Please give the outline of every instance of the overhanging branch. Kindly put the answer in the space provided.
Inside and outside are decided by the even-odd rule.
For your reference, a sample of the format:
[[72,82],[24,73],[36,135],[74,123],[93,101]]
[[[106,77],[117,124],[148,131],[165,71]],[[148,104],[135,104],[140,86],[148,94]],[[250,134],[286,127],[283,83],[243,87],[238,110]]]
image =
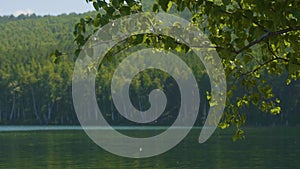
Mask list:
[[242,48],[237,51],[234,52],[237,54],[238,54],[247,49],[248,49],[253,46],[271,37],[279,35],[293,31],[297,31],[300,30],[300,26],[296,26],[298,27],[284,29],[282,30],[272,32],[268,32],[264,34],[258,39],[251,42],[246,46]]

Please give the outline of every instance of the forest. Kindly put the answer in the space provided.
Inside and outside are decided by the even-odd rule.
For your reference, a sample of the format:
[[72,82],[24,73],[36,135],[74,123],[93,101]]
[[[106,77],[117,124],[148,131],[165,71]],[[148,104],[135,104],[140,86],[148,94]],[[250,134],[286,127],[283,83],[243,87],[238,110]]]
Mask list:
[[[57,16],[40,16],[34,15],[4,16],[0,17],[0,35],[1,39],[0,48],[0,124],[19,125],[79,125],[72,102],[72,81],[74,65],[79,49],[84,43],[81,34],[87,39],[88,35],[92,34],[98,27],[107,23],[104,18],[108,20],[116,17],[113,13],[109,14],[110,7],[124,9],[125,4],[118,3],[107,4],[100,1],[93,3],[97,11],[80,14],[64,14]],[[245,120],[245,126],[294,126],[300,124],[299,116],[300,104],[300,83],[289,69],[282,69],[272,62],[280,64],[275,60],[268,61],[269,57],[263,57],[258,61],[266,64],[270,69],[258,70],[261,65],[249,67],[255,71],[249,73],[249,77],[235,80],[236,72],[233,77],[228,76],[228,85],[231,101],[228,107],[226,116],[230,117],[231,108],[241,113],[238,116]],[[152,70],[148,70],[139,74],[133,79],[130,90],[131,100],[134,106],[140,110],[145,110],[149,108],[148,95],[152,89],[159,88],[164,90],[168,99],[167,108],[161,117],[150,125],[170,125],[174,120],[180,105],[179,90],[173,78],[164,72]],[[120,115],[117,111],[111,99],[110,90],[111,79],[114,71],[120,61],[118,57],[109,57],[99,69],[97,76],[97,101],[108,122],[114,125],[130,125],[134,124]],[[200,87],[201,99],[199,114],[196,122],[196,126],[202,126],[209,108],[209,94],[210,86],[208,77],[199,61],[191,54],[189,50],[185,50],[181,57],[192,69]],[[255,60],[252,56],[270,55],[267,44],[276,42],[266,42],[266,45],[260,44],[245,48],[239,47],[241,34],[233,35],[223,35],[218,31],[220,37],[210,37],[215,44],[223,44],[221,36],[231,38],[232,49],[239,49],[237,58],[242,57],[243,63],[232,58],[228,60],[224,59],[224,64],[229,64],[231,59],[236,62],[227,69],[226,73],[239,71],[238,66]],[[180,1],[158,1],[157,6],[153,6],[153,10],[180,11],[180,8],[172,7],[171,2],[176,6]],[[232,123],[225,120],[221,124],[221,128],[225,128]],[[248,10],[244,13],[247,19],[248,15],[255,15]],[[133,2],[126,4],[132,7],[140,5]],[[299,44],[299,35],[297,39],[288,43]],[[295,53],[291,47],[285,49],[286,52]],[[213,34],[217,34],[211,26],[208,30]],[[262,24],[266,24],[269,30],[270,23],[261,21]],[[227,7],[228,10],[234,12],[238,11]],[[252,50],[242,54],[242,50]],[[225,51],[218,50],[221,56]],[[129,14],[136,12],[131,8]],[[222,4],[213,4],[222,8]],[[193,17],[194,21],[202,17]],[[79,26],[84,26],[81,31],[79,31]],[[188,3],[183,5],[189,9]],[[98,11],[102,7],[105,11]],[[144,35],[144,39],[151,38]],[[256,23],[255,29],[260,26]],[[252,91],[247,95],[247,90]],[[299,18],[295,24],[299,24]],[[264,47],[267,50],[259,50]],[[128,14],[125,9],[124,15]],[[224,21],[219,18],[220,23]],[[268,9],[258,9],[263,11]],[[198,16],[196,12],[193,16]],[[273,44],[272,48],[277,48]]]

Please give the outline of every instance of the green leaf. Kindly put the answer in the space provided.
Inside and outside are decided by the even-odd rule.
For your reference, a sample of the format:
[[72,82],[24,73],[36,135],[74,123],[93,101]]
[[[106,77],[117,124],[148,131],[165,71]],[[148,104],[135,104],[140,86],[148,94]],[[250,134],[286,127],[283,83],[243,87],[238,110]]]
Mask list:
[[131,6],[132,6],[136,3],[135,0],[125,0],[128,5]]
[[98,2],[98,6],[101,8],[107,7],[107,3],[104,1],[100,0],[96,1]]
[[237,140],[244,139],[245,137],[245,135],[243,134],[245,134],[243,130],[239,129],[238,129],[234,136],[232,138],[235,143]]
[[131,11],[130,7],[126,6],[122,6],[120,9],[120,12],[122,16],[130,15],[131,12],[130,9]]
[[116,10],[112,7],[108,7],[106,11],[109,16],[112,16],[115,11]]
[[154,12],[159,12],[159,5],[158,4],[154,4],[152,10]]
[[294,54],[290,54],[292,53],[288,54],[291,56],[290,59],[288,66],[288,73],[291,74],[296,73],[294,72],[300,71],[300,64],[299,64],[297,59]]
[[99,6],[97,2],[93,2],[94,9],[97,11],[99,11]]
[[172,5],[172,1],[168,0],[158,0],[158,2],[162,9],[167,12],[168,11],[171,9]]
[[250,55],[244,55],[243,59],[245,64],[249,63],[252,59]]
[[219,126],[221,129],[225,129],[229,127],[231,125],[228,123],[220,123]]
[[222,0],[222,1],[224,5],[228,5],[230,2],[230,0]]
[[281,110],[281,107],[277,107],[273,108],[270,110],[271,114],[275,115],[280,114]]
[[291,79],[287,79],[286,81],[286,85],[289,85],[291,83]]
[[256,105],[259,103],[260,99],[260,95],[257,93],[256,93],[252,95],[252,102],[255,106]]
[[75,53],[75,57],[76,55],[78,57],[81,51],[81,49],[76,49]]
[[101,14],[98,14],[96,18],[93,20],[93,24],[95,27],[99,27],[101,22]]
[[118,8],[119,6],[119,0],[112,0],[111,2],[113,7]]
[[300,22],[300,11],[298,10],[293,10],[292,14],[297,18],[298,22]]
[[75,39],[76,43],[82,46],[84,45],[85,41],[84,36],[80,34],[81,35],[78,35]]

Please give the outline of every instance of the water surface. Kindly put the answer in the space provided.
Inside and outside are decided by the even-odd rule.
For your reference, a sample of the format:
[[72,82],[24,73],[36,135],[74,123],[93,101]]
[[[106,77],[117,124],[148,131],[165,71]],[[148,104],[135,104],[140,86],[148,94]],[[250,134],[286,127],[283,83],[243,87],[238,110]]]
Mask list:
[[[246,128],[246,139],[238,142],[232,142],[231,138],[232,134],[232,130],[217,130],[213,136],[204,145],[197,142],[200,132],[199,128],[193,130],[181,143],[171,150],[161,155],[155,157],[143,159],[131,159],[116,156],[100,148],[89,139],[80,127],[41,127],[37,126],[25,127],[11,127],[0,127],[0,168],[43,168],[56,169],[60,168],[64,169],[70,168],[117,169],[148,169],[152,168],[181,169],[198,169],[202,168],[207,169],[273,169],[296,169],[300,168],[300,128]],[[164,128],[151,128],[145,131],[138,128],[130,128],[126,127],[122,133],[142,136],[160,132]],[[122,131],[122,128],[117,129]]]

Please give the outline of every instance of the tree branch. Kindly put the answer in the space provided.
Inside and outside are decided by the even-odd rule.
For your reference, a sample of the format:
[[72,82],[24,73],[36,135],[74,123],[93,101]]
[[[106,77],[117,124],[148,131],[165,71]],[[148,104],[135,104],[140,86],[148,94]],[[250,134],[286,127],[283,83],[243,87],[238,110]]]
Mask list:
[[289,62],[289,60],[284,58],[278,57],[271,59],[261,64],[257,67],[251,71],[244,73],[242,73],[240,77],[242,76],[246,76],[254,73],[258,71],[265,66],[270,63],[277,60],[283,60],[285,62]]
[[277,31],[272,32],[268,32],[262,35],[260,38],[249,43],[248,45],[237,51],[234,52],[237,54],[238,54],[247,49],[248,49],[253,46],[271,37],[279,35],[293,31],[297,31],[300,30],[300,26],[298,26],[294,28],[289,28]]

